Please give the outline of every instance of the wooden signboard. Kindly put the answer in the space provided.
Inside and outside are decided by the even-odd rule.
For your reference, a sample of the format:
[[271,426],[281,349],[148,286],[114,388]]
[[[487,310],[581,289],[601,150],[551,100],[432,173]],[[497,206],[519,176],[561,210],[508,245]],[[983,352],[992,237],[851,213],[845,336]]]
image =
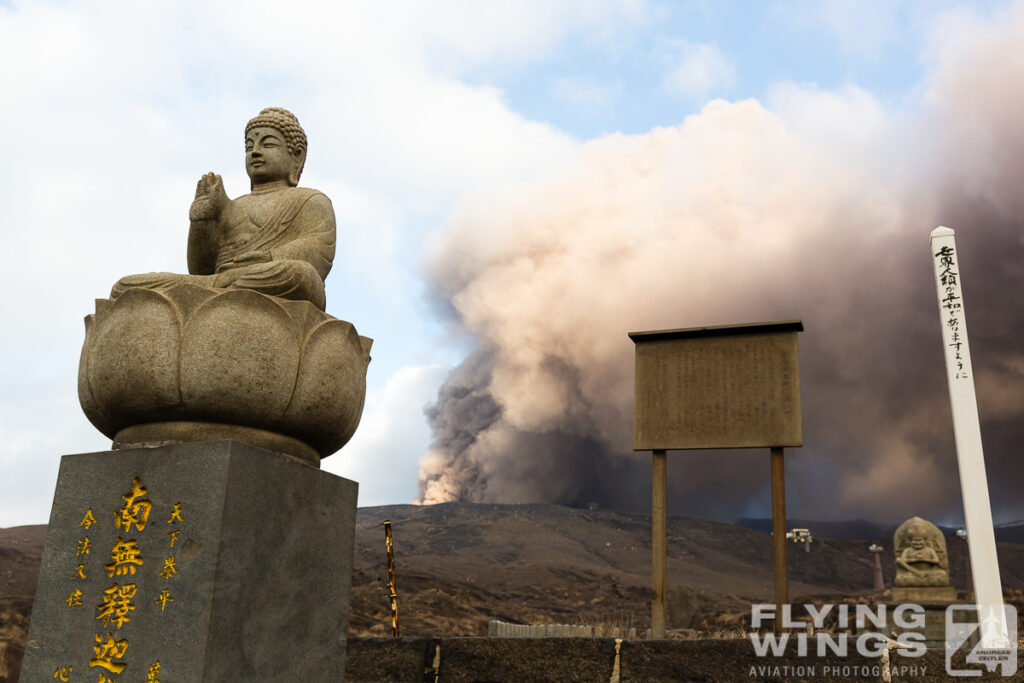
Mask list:
[[636,346],[635,377],[634,450],[741,448],[802,446],[797,333],[803,330],[800,320],[782,322],[629,333]]
[[788,600],[785,518],[785,483],[783,453],[785,447],[802,446],[802,433],[797,335],[804,328],[799,320],[777,322],[628,333],[635,344],[635,385],[634,450],[653,450],[652,475],[652,587],[656,597],[652,603],[652,637],[665,638],[665,614],[667,522],[666,513],[666,450],[730,448],[770,448],[776,613],[777,620]]

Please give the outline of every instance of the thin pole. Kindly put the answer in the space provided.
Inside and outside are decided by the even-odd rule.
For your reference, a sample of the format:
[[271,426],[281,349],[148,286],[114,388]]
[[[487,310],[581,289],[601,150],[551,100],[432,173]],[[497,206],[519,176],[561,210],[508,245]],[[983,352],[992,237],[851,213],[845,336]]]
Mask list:
[[667,535],[666,506],[666,473],[667,467],[665,450],[653,450],[652,486],[652,586],[655,596],[652,602],[651,631],[653,639],[665,639],[666,588],[667,561],[666,557]]
[[400,634],[398,622],[398,602],[396,589],[391,521],[387,520],[382,524],[385,528],[385,534],[388,563],[388,582],[390,606],[392,614],[392,618],[393,636],[398,638]]
[[882,552],[883,548],[877,544],[873,544],[869,547],[869,551],[873,553],[874,557],[873,564],[873,589],[876,591],[885,591],[884,579],[880,559],[880,553]]
[[774,575],[774,588],[776,608],[776,627],[781,623],[783,606],[788,603],[786,528],[785,497],[784,449],[779,447],[771,449],[771,476],[773,535]]

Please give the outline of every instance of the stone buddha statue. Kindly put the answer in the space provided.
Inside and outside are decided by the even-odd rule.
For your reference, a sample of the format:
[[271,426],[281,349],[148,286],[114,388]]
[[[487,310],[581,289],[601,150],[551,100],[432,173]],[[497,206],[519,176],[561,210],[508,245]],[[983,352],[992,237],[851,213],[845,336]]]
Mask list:
[[335,252],[336,226],[331,201],[319,191],[297,187],[307,153],[307,137],[294,115],[281,108],[266,108],[245,127],[246,167],[251,183],[250,193],[233,200],[227,197],[220,176],[208,172],[199,181],[189,214],[188,274],[152,273],[124,276],[113,287],[110,299],[97,299],[95,313],[86,317],[86,335],[79,366],[79,399],[88,420],[112,440],[113,449],[173,443],[231,439],[292,456],[314,466],[343,446],[356,430],[362,413],[371,339],[359,335],[352,324],[325,313],[325,283]]
[[325,307],[324,280],[330,270],[335,251],[336,225],[331,201],[317,190],[297,187],[307,154],[307,138],[295,116],[282,108],[265,108],[245,128],[246,169],[251,182],[251,192],[233,200],[227,198],[220,175],[207,173],[199,180],[190,211],[190,227],[188,243],[188,275],[169,273],[148,273],[124,277],[115,284],[110,294],[113,300],[132,287],[165,290],[183,283],[218,289],[249,289],[280,298],[309,301],[323,311]]

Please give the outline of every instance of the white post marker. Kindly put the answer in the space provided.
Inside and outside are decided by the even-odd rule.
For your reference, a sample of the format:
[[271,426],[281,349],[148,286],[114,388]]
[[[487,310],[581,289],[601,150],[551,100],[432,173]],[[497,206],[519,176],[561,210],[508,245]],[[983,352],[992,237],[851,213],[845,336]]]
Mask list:
[[985,648],[1007,648],[1011,646],[1005,616],[977,407],[975,388],[967,335],[957,253],[952,229],[940,226],[930,234],[932,260],[934,265],[957,456],[969,545],[969,549],[979,620],[981,624],[981,645]]

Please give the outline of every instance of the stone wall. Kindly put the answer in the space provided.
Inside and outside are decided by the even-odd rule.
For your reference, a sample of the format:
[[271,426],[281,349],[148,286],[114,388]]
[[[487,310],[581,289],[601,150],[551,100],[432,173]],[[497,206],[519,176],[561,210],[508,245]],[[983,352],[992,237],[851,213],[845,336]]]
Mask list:
[[[894,654],[889,664],[877,658],[862,657],[851,652],[848,656],[758,658],[748,640],[626,640],[603,638],[480,638],[349,638],[345,679],[351,683],[398,681],[438,683],[481,681],[539,681],[628,683],[632,681],[785,681],[789,682],[810,681],[875,681],[908,682],[948,681],[944,650],[932,649],[920,658],[904,658]],[[997,671],[970,680],[1008,680]],[[1018,652],[1019,670],[1024,671],[1022,659]]]

